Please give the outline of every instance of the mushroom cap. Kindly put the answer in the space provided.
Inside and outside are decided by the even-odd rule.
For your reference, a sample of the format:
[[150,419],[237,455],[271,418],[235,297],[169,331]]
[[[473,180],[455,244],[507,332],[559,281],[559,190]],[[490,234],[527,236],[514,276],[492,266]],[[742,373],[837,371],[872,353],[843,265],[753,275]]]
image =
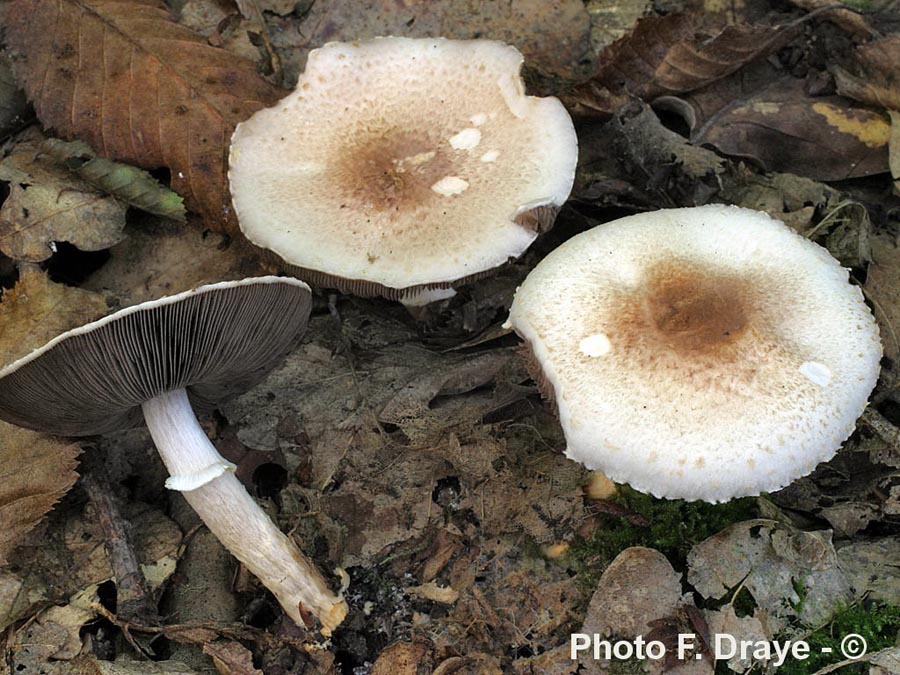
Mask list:
[[0,369],[0,419],[27,428],[65,436],[93,435],[135,426],[142,422],[141,404],[167,391],[186,388],[194,406],[202,410],[211,409],[217,401],[242,392],[262,380],[284,357],[304,332],[312,306],[310,288],[299,280],[269,276],[218,283],[129,307],[62,334],[28,355]]
[[570,239],[544,259],[529,275],[516,294],[508,320],[529,347],[540,368],[546,393],[554,398],[570,457],[653,496],[718,501],[777,489],[812,471],[818,463],[831,458],[852,432],[878,377],[881,348],[878,329],[858,287],[848,284],[848,273],[828,252],[764,213],[735,207],[709,206],[639,214],[604,224]]
[[521,255],[541,232],[549,227],[573,186],[578,144],[571,118],[557,98],[526,97],[520,73],[523,57],[515,48],[487,40],[412,39],[389,37],[358,43],[330,43],[312,52],[295,91],[271,108],[259,111],[235,129],[230,154],[230,187],[241,229],[251,242],[275,252],[300,276],[363,295],[397,296],[396,289],[447,284],[479,275]]

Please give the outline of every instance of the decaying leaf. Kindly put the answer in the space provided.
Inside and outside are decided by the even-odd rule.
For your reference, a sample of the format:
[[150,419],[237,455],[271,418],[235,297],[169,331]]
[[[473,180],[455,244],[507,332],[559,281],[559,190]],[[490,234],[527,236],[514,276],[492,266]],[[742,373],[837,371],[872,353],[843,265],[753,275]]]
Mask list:
[[896,364],[900,358],[900,248],[894,238],[887,236],[878,236],[872,242],[873,262],[869,265],[864,290],[866,295],[873,304],[875,317],[879,324],[885,355]]
[[81,450],[78,444],[23,429],[0,422],[0,520],[3,524],[0,534],[0,565],[6,564],[6,558],[23,536],[35,526],[53,506],[74,484],[78,476],[75,470],[77,463],[76,458]]
[[128,656],[122,656],[113,661],[97,659],[93,656],[83,656],[72,662],[62,664],[59,670],[54,670],[46,675],[71,675],[75,672],[79,675],[201,675],[198,671],[180,662],[173,660],[154,662],[146,660],[135,660]]
[[76,173],[80,177],[98,189],[103,191],[130,205],[147,212],[181,222],[185,222],[186,216],[182,198],[178,195],[162,185],[147,172],[132,166],[97,157],[93,150],[86,144],[80,141],[66,142],[53,138],[45,140],[40,149]]
[[900,111],[900,75],[896,66],[900,61],[900,34],[894,33],[857,47],[854,53],[854,72],[837,66],[833,68],[838,92],[843,95],[863,103],[878,106],[890,110]]
[[[763,625],[758,618],[752,616],[738,617],[731,603],[718,610],[708,610],[705,614],[711,635],[727,635],[732,637],[741,644],[757,644],[771,640],[772,635],[767,635]],[[739,652],[727,661],[728,666],[732,671],[740,673],[746,672],[754,666],[758,668],[766,664],[752,658],[752,653],[745,657]]]
[[39,143],[24,142],[17,145],[13,153],[0,161],[0,180],[9,181],[10,193],[0,209],[0,250],[13,259],[36,262],[49,258],[55,250],[55,242],[62,241],[69,242],[81,250],[92,251],[108,248],[120,240],[125,223],[125,205],[115,199],[99,192],[91,185],[77,177],[48,157],[41,155]]
[[575,89],[567,99],[577,115],[606,117],[634,96],[649,102],[662,95],[692,91],[733,73],[746,64],[776,51],[790,40],[796,30],[793,25],[778,27],[767,26],[730,25],[710,35],[702,26],[702,17],[694,14],[671,14],[663,17],[647,17],[639,21],[632,32],[602,52],[597,73],[589,82]]
[[433,664],[431,647],[426,641],[417,641],[415,642],[395,642],[384,649],[372,666],[371,675],[417,675],[425,669],[430,672]]
[[888,112],[891,120],[891,132],[889,140],[889,164],[892,177],[894,180],[894,193],[900,195],[900,112],[892,110]]
[[691,128],[691,139],[694,143],[711,145],[724,154],[750,159],[768,171],[788,172],[818,180],[834,181],[874,174],[887,171],[887,148],[891,126],[880,112],[852,106],[848,100],[837,96],[808,96],[803,80],[777,74],[760,67],[757,84],[748,86],[748,77],[736,76],[683,99],[667,98],[668,106],[678,108]]
[[59,334],[104,315],[108,308],[104,298],[98,294],[53,283],[41,270],[26,266],[21,272],[19,280],[14,288],[3,293],[0,305],[0,364],[6,365],[26,355]]
[[681,599],[681,575],[676,572],[663,554],[653,549],[641,547],[630,547],[621,552],[605,570],[591,599],[581,632],[593,634],[631,638],[650,633],[652,621],[669,616],[675,612]]
[[765,612],[771,629],[777,633],[794,617],[807,626],[819,625],[828,619],[836,609],[849,603],[853,598],[850,583],[838,564],[830,531],[814,532],[798,531],[770,520],[757,520],[739,523],[695,546],[688,555],[688,580],[701,595],[707,598],[720,598],[742,584],[753,597],[758,607]]
[[171,21],[164,5],[156,0],[13,0],[6,9],[4,24],[7,49],[14,60],[15,70],[42,123],[63,138],[85,140],[99,155],[147,168],[168,167],[173,189],[184,196],[189,208],[203,215],[211,229],[232,230],[235,224],[227,189],[227,151],[233,127],[258,109],[275,102],[282,94],[256,74],[255,65],[209,45],[203,37]]
[[387,35],[411,37],[488,38],[512,44],[522,51],[528,66],[543,72],[573,79],[584,74],[584,65],[590,56],[590,19],[581,0],[523,0],[485,3],[474,0],[435,0],[425,3],[414,0],[336,0],[313,3],[297,30],[285,18],[285,29],[272,31],[273,43],[285,53],[286,69],[290,68],[295,82],[297,72],[302,71],[308,51],[331,41],[352,41]]
[[856,596],[861,597],[865,595],[869,599],[894,605],[900,604],[900,568],[897,563],[900,558],[900,541],[895,537],[885,537],[877,539],[856,541],[847,544],[838,549],[837,555],[840,566],[848,578]]
[[252,655],[250,651],[238,642],[221,640],[212,642],[203,645],[203,652],[211,657],[217,671],[221,675],[263,675],[263,671],[253,667]]
[[226,236],[192,227],[178,227],[167,221],[143,222],[140,227],[130,227],[128,237],[109,250],[110,259],[83,284],[84,289],[107,294],[125,306],[150,300],[188,290],[202,284],[247,277],[260,274],[260,269],[253,252],[239,240],[230,241]]
[[405,590],[409,595],[434,602],[447,605],[451,605],[459,599],[459,592],[455,590],[450,586],[441,586],[431,580],[430,582],[423,584],[406,588]]
[[0,50],[0,137],[3,137],[22,126],[30,110],[25,94],[16,83],[11,69],[11,65],[8,55]]

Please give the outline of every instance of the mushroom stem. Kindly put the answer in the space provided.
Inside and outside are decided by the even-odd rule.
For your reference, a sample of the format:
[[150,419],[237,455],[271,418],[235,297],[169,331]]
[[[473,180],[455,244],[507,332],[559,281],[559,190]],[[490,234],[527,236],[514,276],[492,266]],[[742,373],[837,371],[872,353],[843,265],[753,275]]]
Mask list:
[[233,473],[234,466],[223,458],[209,440],[196,419],[185,390],[181,389],[162,394],[144,403],[142,407],[147,426],[163,461],[171,475],[166,486],[182,491],[186,500],[220,542],[270,590],[290,617],[299,625],[304,625],[304,610],[315,614],[322,626],[322,633],[327,636],[340,624],[347,612],[345,600],[331,591],[322,575],[289,537],[280,531],[243,487]]

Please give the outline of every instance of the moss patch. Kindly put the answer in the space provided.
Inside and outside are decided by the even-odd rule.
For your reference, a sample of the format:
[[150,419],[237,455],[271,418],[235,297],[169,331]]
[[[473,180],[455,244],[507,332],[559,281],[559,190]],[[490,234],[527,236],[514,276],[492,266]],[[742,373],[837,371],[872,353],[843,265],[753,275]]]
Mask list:
[[[819,629],[806,639],[810,647],[810,657],[803,661],[786,661],[779,670],[779,675],[806,675],[843,659],[840,648],[842,639],[846,636],[854,633],[862,636],[866,641],[868,655],[895,645],[900,631],[900,607],[896,606],[870,603],[861,603],[839,610],[829,624]],[[861,663],[842,668],[840,673],[867,673],[869,665]],[[830,648],[830,653],[821,653],[825,648]]]
[[658,499],[623,486],[606,504],[609,508],[601,506],[604,512],[599,516],[603,521],[592,535],[573,544],[568,561],[582,576],[585,584],[594,585],[603,569],[622,551],[631,546],[646,546],[662,552],[677,570],[684,570],[687,553],[691,547],[734,523],[753,518],[757,515],[756,498],[747,498],[734,500],[721,504]]

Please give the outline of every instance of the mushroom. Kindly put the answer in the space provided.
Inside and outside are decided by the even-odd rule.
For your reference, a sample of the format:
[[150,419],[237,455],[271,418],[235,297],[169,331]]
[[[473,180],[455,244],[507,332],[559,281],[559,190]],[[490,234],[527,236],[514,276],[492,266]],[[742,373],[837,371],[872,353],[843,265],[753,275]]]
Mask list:
[[191,406],[207,411],[220,400],[253,386],[281,361],[305,330],[312,302],[308,285],[292,278],[262,277],[211,285],[130,307],[58,336],[40,348],[0,370],[0,419],[31,429],[64,436],[96,435],[133,426],[143,417],[170,476],[165,487],[179,491],[221,543],[271,591],[291,619],[302,624],[305,612],[312,612],[321,622],[323,634],[330,634],[348,612],[344,600],[330,591],[323,577],[291,539],[282,533],[242,486],[233,473],[235,466],[220,455],[198,423]]
[[654,496],[715,502],[781,488],[831,457],[852,432],[878,377],[881,348],[878,329],[858,287],[848,284],[848,272],[824,249],[761,212],[719,205],[658,211],[626,217],[577,235],[552,252],[531,272],[515,295],[508,323],[526,342],[535,376],[546,396],[554,400],[571,458]]
[[453,286],[475,279],[523,253],[540,233],[550,228],[573,183],[577,156],[577,140],[570,117],[558,99],[526,96],[520,74],[523,58],[515,48],[487,40],[414,39],[391,37],[356,43],[330,43],[311,52],[295,91],[271,108],[259,111],[235,129],[230,154],[230,188],[241,229],[250,241],[279,255],[291,273],[313,283],[364,296],[382,295],[414,306],[454,295]]

